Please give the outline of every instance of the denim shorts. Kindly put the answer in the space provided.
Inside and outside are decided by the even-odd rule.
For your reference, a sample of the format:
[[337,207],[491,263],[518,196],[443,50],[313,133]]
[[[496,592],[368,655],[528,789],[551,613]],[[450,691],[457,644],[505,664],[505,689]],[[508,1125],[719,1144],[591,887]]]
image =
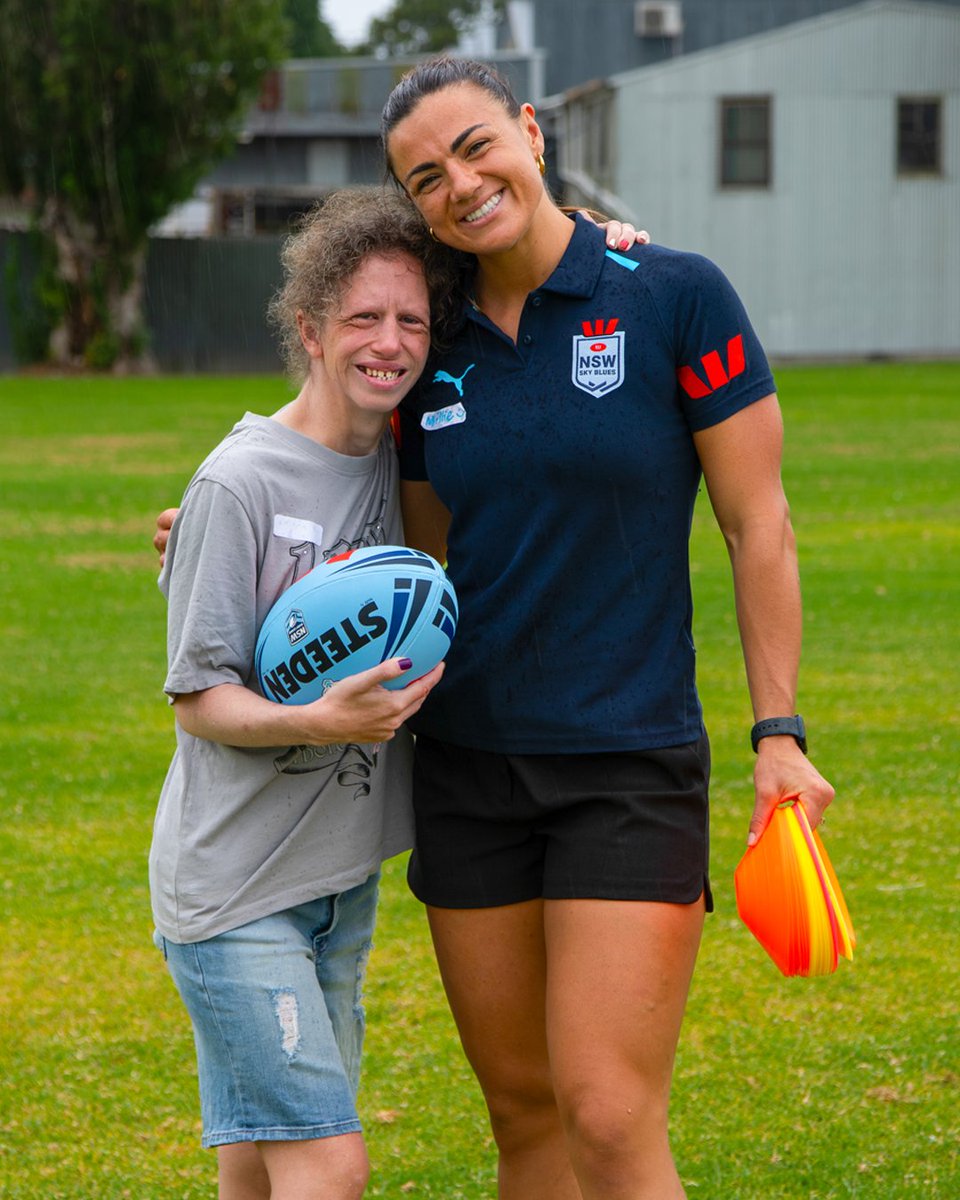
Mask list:
[[365,883],[338,895],[319,898],[199,942],[178,945],[156,933],[155,938],[191,1018],[198,1060],[204,1147],[259,1140],[281,1141],[320,1138],[361,1131],[356,1106],[365,1022],[361,991],[374,928],[379,875],[374,873]]

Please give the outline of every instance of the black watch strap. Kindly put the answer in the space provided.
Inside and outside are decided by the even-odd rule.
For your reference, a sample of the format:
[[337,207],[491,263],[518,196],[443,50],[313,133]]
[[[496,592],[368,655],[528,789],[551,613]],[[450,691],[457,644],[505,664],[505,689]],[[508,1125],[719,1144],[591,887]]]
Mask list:
[[767,718],[756,723],[751,730],[751,742],[754,752],[758,751],[759,742],[763,737],[785,735],[794,737],[803,754],[807,752],[807,746],[805,726],[802,717],[798,714],[791,717],[785,717]]

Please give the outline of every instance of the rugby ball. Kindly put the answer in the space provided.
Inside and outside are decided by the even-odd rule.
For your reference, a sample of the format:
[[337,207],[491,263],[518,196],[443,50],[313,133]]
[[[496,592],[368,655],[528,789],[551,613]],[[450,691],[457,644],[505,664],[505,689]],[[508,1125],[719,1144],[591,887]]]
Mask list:
[[441,565],[427,553],[399,546],[383,545],[359,548],[327,560],[290,586],[280,597],[266,617],[259,632],[255,656],[256,677],[264,697],[281,703],[300,705],[319,699],[332,683],[395,657],[411,658],[413,667],[383,686],[398,690],[426,673],[445,657],[456,628],[458,608],[455,592]]

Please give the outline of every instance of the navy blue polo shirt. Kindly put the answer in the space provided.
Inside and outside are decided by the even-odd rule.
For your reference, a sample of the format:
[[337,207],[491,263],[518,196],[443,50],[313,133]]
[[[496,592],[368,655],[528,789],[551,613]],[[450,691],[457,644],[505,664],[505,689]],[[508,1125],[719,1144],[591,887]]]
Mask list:
[[691,433],[717,423],[775,390],[765,357],[733,288],[715,265],[701,257],[649,245],[621,254],[607,251],[601,230],[578,218],[572,240],[552,276],[525,301],[516,344],[471,306],[453,348],[431,362],[401,410],[401,475],[430,482],[451,513],[448,568],[460,599],[460,620],[443,679],[419,713],[413,729],[449,742],[502,753],[575,753],[651,748],[692,742],[703,730],[696,687],[687,541],[701,472]]

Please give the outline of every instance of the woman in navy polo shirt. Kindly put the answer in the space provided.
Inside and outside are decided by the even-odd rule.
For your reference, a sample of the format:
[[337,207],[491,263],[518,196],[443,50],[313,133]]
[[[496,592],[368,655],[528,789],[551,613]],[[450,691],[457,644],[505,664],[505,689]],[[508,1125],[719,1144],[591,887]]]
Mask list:
[[751,841],[783,798],[800,796],[815,826],[834,793],[808,760],[796,706],[801,611],[794,539],[780,477],[782,426],[772,376],[742,306],[723,274],[704,258],[655,247],[609,252],[602,232],[559,211],[542,185],[544,139],[530,104],[519,105],[502,78],[481,64],[443,58],[420,65],[397,85],[383,112],[383,138],[390,170],[439,241],[465,253],[465,319],[453,345],[431,363],[402,408],[401,485],[407,539],[448,561],[462,616],[444,676],[417,717],[416,838],[409,882],[427,907],[442,976],[467,1054],[483,1088],[500,1154],[500,1200],[673,1200],[684,1195],[668,1144],[667,1107],[675,1050],[710,893],[708,878],[708,748],[695,681],[687,543],[694,501],[702,475],[730,554],[758,750]]

